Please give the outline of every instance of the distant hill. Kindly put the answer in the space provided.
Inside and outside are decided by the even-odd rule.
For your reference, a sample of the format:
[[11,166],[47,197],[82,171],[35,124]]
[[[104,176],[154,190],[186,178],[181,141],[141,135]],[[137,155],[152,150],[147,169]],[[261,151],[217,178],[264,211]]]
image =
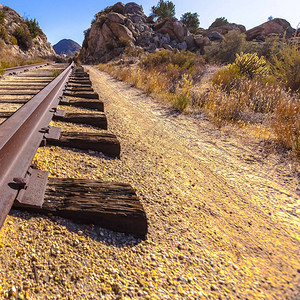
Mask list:
[[54,49],[57,54],[62,55],[64,54],[68,56],[74,56],[76,52],[79,52],[81,48],[81,46],[77,43],[74,41],[70,39],[63,39],[53,46]]

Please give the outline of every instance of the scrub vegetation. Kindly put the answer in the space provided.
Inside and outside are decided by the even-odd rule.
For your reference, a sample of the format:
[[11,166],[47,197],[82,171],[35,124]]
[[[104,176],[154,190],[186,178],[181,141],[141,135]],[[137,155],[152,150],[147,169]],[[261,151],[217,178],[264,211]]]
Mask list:
[[[187,51],[174,51],[164,50],[154,53],[144,53],[144,51],[128,48],[122,59],[105,64],[100,64],[99,68],[110,73],[115,77],[143,90],[149,95],[153,95],[162,101],[170,103],[176,109],[184,112],[199,111],[204,112],[219,128],[229,123],[241,126],[255,125],[269,130],[277,143],[292,150],[298,156],[300,152],[300,103],[299,99],[300,83],[300,54],[299,47],[296,43],[288,42],[284,39],[270,38],[264,43],[247,42],[244,35],[234,31],[230,31],[221,43],[211,45],[206,48],[205,55],[201,56]],[[211,64],[218,64],[218,71],[211,77],[208,87],[203,87],[203,76]]]

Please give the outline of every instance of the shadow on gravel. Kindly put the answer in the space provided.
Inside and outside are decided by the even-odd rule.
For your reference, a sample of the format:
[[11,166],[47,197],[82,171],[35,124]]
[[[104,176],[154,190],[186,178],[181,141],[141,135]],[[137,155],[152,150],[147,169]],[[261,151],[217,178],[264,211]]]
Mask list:
[[[60,234],[64,236],[63,229],[67,229],[70,233],[75,233],[73,242],[75,246],[79,239],[83,236],[104,244],[108,246],[112,246],[120,248],[125,247],[132,247],[137,245],[143,241],[143,240],[127,234],[116,232],[91,224],[82,224],[76,223],[70,220],[57,216],[46,216],[41,214],[28,212],[29,211],[21,211],[12,209],[8,215],[26,220],[30,220],[31,218],[48,220],[52,224],[44,224],[51,227],[55,235],[59,235]],[[32,227],[32,230],[38,230],[31,225],[28,225]]]

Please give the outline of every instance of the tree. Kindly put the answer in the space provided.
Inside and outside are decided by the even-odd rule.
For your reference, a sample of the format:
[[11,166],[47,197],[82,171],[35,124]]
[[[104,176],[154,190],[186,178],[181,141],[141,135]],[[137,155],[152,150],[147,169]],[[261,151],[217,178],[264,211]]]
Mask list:
[[220,18],[216,18],[214,22],[210,25],[208,29],[212,29],[212,28],[221,26],[229,24],[229,23],[225,17],[218,17]]
[[161,19],[175,16],[175,5],[170,1],[166,1],[160,0],[156,6],[152,6],[151,11],[152,9],[152,11],[151,15],[155,18]]
[[29,30],[31,37],[34,38],[40,34],[41,32],[41,30],[37,21],[35,20],[37,19],[33,19],[29,20],[27,17],[25,20],[25,22]]
[[22,24],[16,28],[13,34],[16,39],[19,46],[22,50],[26,51],[32,47],[32,37],[26,24]]
[[196,13],[187,12],[182,15],[180,21],[185,24],[191,32],[195,33],[199,27],[200,23],[199,19],[199,15]]

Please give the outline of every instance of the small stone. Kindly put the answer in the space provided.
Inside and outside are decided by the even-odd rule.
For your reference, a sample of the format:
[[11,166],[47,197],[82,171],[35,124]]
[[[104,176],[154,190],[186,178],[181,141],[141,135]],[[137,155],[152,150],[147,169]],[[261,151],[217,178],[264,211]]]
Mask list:
[[34,262],[37,262],[38,260],[37,256],[35,255],[33,255],[31,260]]
[[17,297],[17,290],[15,286],[12,286],[12,287],[9,292],[9,296],[12,297]]
[[218,287],[216,285],[212,284],[211,287],[212,292],[213,291],[217,291],[218,289]]

